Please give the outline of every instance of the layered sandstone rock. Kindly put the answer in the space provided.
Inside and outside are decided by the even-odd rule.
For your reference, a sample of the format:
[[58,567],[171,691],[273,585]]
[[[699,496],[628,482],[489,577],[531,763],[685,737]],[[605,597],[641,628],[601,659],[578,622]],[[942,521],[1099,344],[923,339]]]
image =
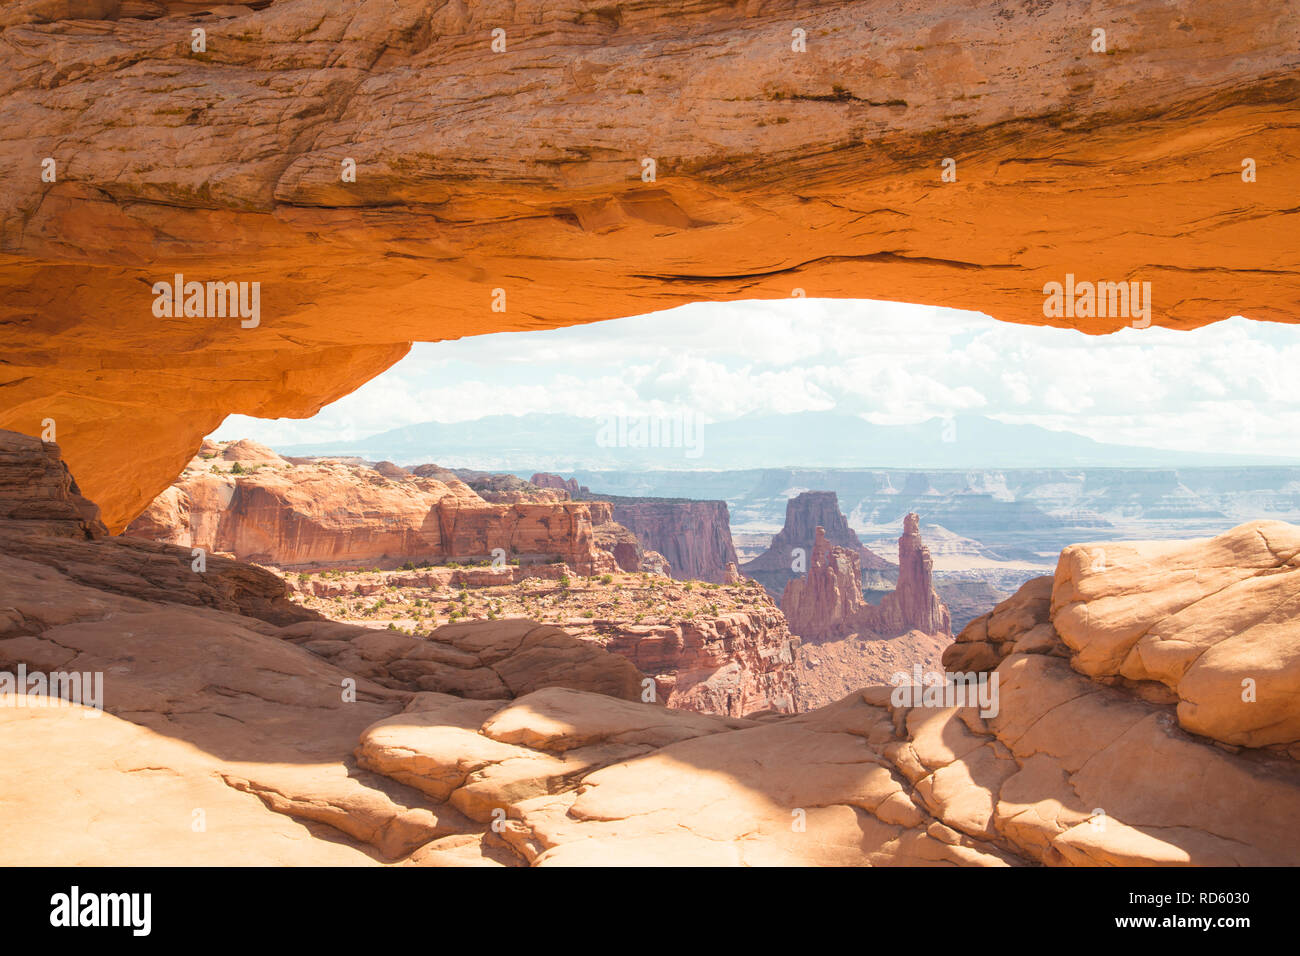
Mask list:
[[588,490],[584,486],[580,486],[575,478],[565,479],[558,475],[547,473],[536,473],[530,479],[530,483],[538,487],[561,491],[573,498],[577,498],[582,493]]
[[613,520],[631,531],[644,548],[655,552],[667,561],[672,576],[677,579],[723,583],[727,582],[728,566],[738,562],[731,536],[729,514],[726,502],[682,499],[634,498],[615,496],[601,496],[600,500],[611,502]]
[[893,636],[914,630],[922,633],[950,637],[950,615],[932,584],[932,558],[920,538],[918,515],[911,513],[905,516],[903,532],[899,539],[899,574],[896,590],[884,595],[879,606],[869,605],[863,598],[858,555],[852,550],[832,545],[823,528],[817,526],[806,575],[790,579],[785,586],[781,606],[795,633],[812,640],[832,639],[859,630],[882,636]]
[[[118,531],[159,494],[227,413],[306,417],[400,359],[411,342],[607,319],[704,299],[844,297],[913,301],[980,311],[1002,319],[1103,331],[1131,325],[1130,316],[1045,318],[1043,286],[1071,274],[1092,281],[1152,281],[1152,324],[1186,329],[1234,315],[1294,322],[1300,282],[1295,244],[1274,240],[1290,233],[1300,161],[1291,145],[1299,16],[1294,7],[1256,0],[1183,4],[1144,0],[1095,14],[1069,3],[1021,7],[997,1],[903,7],[883,0],[738,9],[727,1],[609,7],[527,0],[501,7],[402,0],[279,0],[269,5],[132,4],[26,0],[0,13],[1,119],[0,241],[0,343],[6,399],[0,426],[36,435],[50,417],[82,487]],[[181,273],[187,281],[261,282],[259,325],[207,313],[157,320],[151,286]],[[1092,52],[1092,27],[1108,29],[1107,54]],[[1244,159],[1259,163],[1257,182],[1242,181]],[[494,28],[509,37],[505,52],[490,51]],[[191,50],[196,27],[206,30],[206,53]],[[794,27],[805,33],[807,53],[791,49]],[[495,288],[508,292],[504,313],[492,308]]]
[[593,525],[593,536],[596,547],[611,554],[620,570],[631,572],[642,572],[671,577],[671,564],[658,552],[642,544],[641,539],[629,529],[615,520],[613,514],[613,506],[610,502],[591,500],[589,504]]
[[[241,439],[217,446],[218,450],[214,457],[229,462],[239,462],[242,467],[261,465],[280,467],[288,465],[288,461],[263,444],[247,439]],[[197,457],[204,458],[212,444],[206,440]],[[382,463],[394,468],[392,462]]]
[[1300,757],[1300,721],[1293,706],[1300,688],[1300,644],[1293,638],[1299,610],[1296,581],[1300,581],[1300,533],[1294,525],[1271,521],[1250,522],[1208,541],[1081,544],[1063,550],[1054,578],[1040,578],[1025,585],[1013,600],[967,626],[943,660],[951,670],[985,670],[1014,653],[1031,650],[1067,659],[1075,670],[1097,681],[1128,687],[1150,699],[1175,703],[1178,722],[1185,730],[1235,746],[1283,748]]
[[908,514],[899,541],[900,570],[896,589],[882,596],[880,605],[870,605],[863,597],[858,556],[853,550],[832,545],[822,527],[816,528],[814,544],[806,575],[788,580],[780,604],[791,630],[803,640],[799,671],[802,701],[809,710],[832,702],[858,687],[886,683],[895,672],[911,673],[915,665],[927,672],[937,666],[952,638],[948,611],[932,585],[930,556],[919,536],[917,515]]
[[444,481],[409,474],[395,467],[386,475],[374,469],[325,460],[294,466],[275,456],[276,462],[261,457],[245,468],[241,456],[229,470],[201,457],[128,528],[131,536],[232,554],[240,558],[285,567],[332,565],[398,565],[406,562],[498,558],[501,552],[520,562],[560,560],[585,575],[614,569],[614,559],[596,546],[589,505],[572,502],[497,504],[486,502],[459,479]]
[[857,558],[860,570],[881,571],[889,568],[889,563],[863,546],[839,508],[837,493],[828,491],[809,491],[801,493],[788,501],[785,522],[767,550],[740,568],[744,573],[760,581],[774,597],[780,598],[788,581],[797,573],[794,569],[797,553],[801,553],[805,564],[815,548],[817,530],[822,528],[830,545],[851,551]]
[[1300,844],[1289,819],[1300,809],[1300,768],[1289,757],[1244,758],[1178,731],[1165,708],[1089,681],[1049,656],[1016,653],[1004,663],[998,715],[982,718],[978,708],[893,704],[888,687],[858,692],[812,713],[731,724],[565,690],[546,690],[473,716],[476,727],[444,701],[366,730],[359,749],[366,763],[482,822],[503,810],[507,820],[498,837],[522,860],[534,865],[648,864],[707,865],[1272,865],[1294,863]]
[[[190,549],[121,537],[107,538],[95,505],[82,497],[56,446],[10,432],[0,431],[0,552],[26,566],[40,580],[38,565],[50,569],[46,576],[60,575],[68,581],[112,595],[214,609],[282,625],[319,616],[289,603],[286,583],[273,573],[213,554],[198,561]],[[41,583],[11,584],[15,601],[24,586],[35,591],[27,596],[55,614],[62,596],[58,588],[45,595]],[[9,626],[24,627],[21,618],[9,621]]]
[[473,700],[514,698],[548,686],[576,687],[627,700],[641,699],[643,675],[622,656],[613,656],[594,643],[578,639],[559,628],[521,619],[446,625],[422,637],[337,622],[311,621],[283,628],[278,634],[344,669],[392,689],[442,693]]
[[761,607],[755,610],[726,612],[713,616],[671,623],[640,625],[628,622],[604,622],[601,629],[608,638],[605,649],[629,658],[643,673],[654,676],[657,699],[673,709],[736,717],[767,711],[791,713],[801,709],[798,668],[799,641],[793,638],[776,607]]
[[36,533],[74,538],[99,538],[107,534],[97,506],[82,496],[62,457],[58,445],[10,431],[0,431],[0,528],[16,532],[31,530]]

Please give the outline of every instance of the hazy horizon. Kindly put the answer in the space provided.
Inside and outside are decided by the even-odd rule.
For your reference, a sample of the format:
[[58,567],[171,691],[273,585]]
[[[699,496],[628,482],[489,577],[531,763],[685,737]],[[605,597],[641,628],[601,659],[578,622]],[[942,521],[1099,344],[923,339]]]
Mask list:
[[[1098,442],[1203,457],[1239,455],[1269,463],[1295,458],[1293,436],[1300,428],[1300,399],[1287,386],[1291,369],[1300,364],[1300,329],[1236,317],[1193,331],[1127,328],[1107,336],[1001,322],[977,313],[892,302],[796,299],[734,303],[698,303],[652,314],[543,331],[509,332],[413,346],[407,358],[307,420],[229,417],[211,434],[215,439],[250,438],[274,447],[353,441],[421,423],[463,424],[499,415],[555,414],[590,420],[618,416],[684,416],[711,427],[753,416],[824,412],[855,417],[872,426],[909,426],[961,416],[979,416],[1008,425],[1029,425]],[[459,450],[429,448],[428,460],[463,458]]]

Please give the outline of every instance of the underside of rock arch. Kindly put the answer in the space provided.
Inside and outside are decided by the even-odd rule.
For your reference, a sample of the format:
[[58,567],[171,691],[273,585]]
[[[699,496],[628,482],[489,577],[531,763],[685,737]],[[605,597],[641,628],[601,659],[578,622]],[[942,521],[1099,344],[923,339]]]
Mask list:
[[[1062,324],[1101,334],[1131,323],[1127,317],[1045,317],[1044,284],[1065,279],[1151,283],[1151,324],[1188,329],[1238,314],[1271,322],[1300,320],[1300,80],[1300,14],[1293,5],[1142,0],[1107,11],[1088,3],[684,2],[475,4],[418,0],[282,0],[228,8],[162,0],[19,0],[0,14],[0,427],[38,435],[50,418],[73,474],[118,530],[169,482],[225,415],[306,416],[400,360],[412,342],[597,321],[698,301],[806,296],[892,299],[978,310],[1009,322]],[[185,280],[260,283],[260,322],[252,329],[231,317],[156,315],[153,284]],[[1092,51],[1095,29],[1106,31],[1106,53]],[[493,30],[504,29],[504,52],[493,51]]]

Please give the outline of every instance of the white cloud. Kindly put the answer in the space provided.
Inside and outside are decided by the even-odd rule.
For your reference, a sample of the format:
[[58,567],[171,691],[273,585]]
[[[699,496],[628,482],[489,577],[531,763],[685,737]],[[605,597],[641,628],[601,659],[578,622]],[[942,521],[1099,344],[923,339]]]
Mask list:
[[592,417],[610,414],[662,414],[686,408],[714,423],[747,414],[833,409],[881,423],[913,422],[960,412],[1078,432],[1101,441],[1176,449],[1294,455],[1300,402],[1292,383],[1300,358],[1300,328],[1234,318],[1190,333],[1149,327],[1097,338],[1066,330],[1001,323],[975,313],[889,302],[796,299],[745,303],[701,303],[650,315],[540,332],[510,333],[415,345],[407,359],[306,421],[263,421],[232,415],[215,434],[222,438],[250,436],[273,445],[354,438],[421,421],[465,421],[488,415],[551,412]]

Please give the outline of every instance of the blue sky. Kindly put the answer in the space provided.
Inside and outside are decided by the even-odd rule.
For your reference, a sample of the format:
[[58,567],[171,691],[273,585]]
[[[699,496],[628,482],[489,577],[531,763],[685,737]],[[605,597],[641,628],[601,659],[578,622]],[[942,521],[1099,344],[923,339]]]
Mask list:
[[212,436],[219,439],[250,437],[270,445],[357,438],[415,422],[472,420],[486,415],[549,412],[586,416],[665,414],[686,410],[711,423],[753,412],[775,413],[825,409],[858,414],[877,424],[910,423],[953,414],[978,414],[1083,434],[1099,441],[1161,448],[1294,456],[1300,443],[1300,393],[1293,384],[1300,365],[1300,328],[1233,318],[1196,331],[1178,332],[1153,327],[1094,337],[1066,330],[1001,323],[977,313],[889,302],[808,299],[733,303],[699,303],[654,314],[541,332],[507,333],[436,343],[417,343],[405,360],[308,420],[228,418]]

